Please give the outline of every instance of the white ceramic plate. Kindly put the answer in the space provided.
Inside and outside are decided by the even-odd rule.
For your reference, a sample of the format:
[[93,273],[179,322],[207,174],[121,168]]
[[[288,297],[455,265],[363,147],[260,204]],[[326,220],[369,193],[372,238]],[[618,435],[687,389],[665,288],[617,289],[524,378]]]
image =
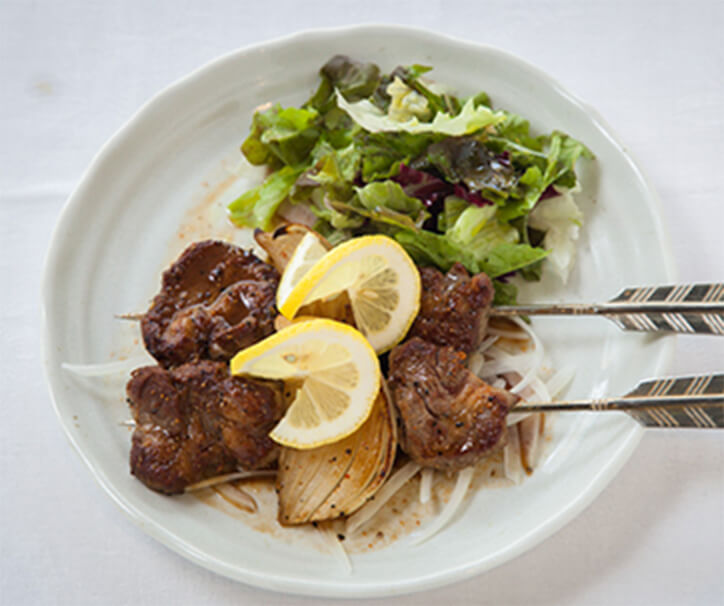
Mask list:
[[[128,473],[129,431],[117,424],[128,417],[121,382],[110,400],[98,385],[80,381],[60,371],[61,362],[93,363],[126,353],[137,328],[113,320],[111,314],[142,309],[157,287],[160,270],[188,240],[210,228],[202,221],[190,226],[188,214],[224,178],[223,166],[235,164],[255,107],[267,101],[298,104],[315,86],[318,68],[336,52],[379,63],[385,70],[414,62],[434,65],[433,77],[465,94],[486,90],[496,105],[525,115],[537,130],[560,128],[586,143],[598,158],[582,168],[583,193],[578,198],[586,216],[577,266],[568,285],[542,284],[526,294],[527,298],[600,301],[629,285],[673,282],[673,266],[655,195],[638,168],[598,115],[537,69],[502,51],[407,28],[367,26],[302,34],[223,56],[168,88],[141,109],[101,150],[63,211],[50,245],[43,290],[45,367],[58,416],[70,440],[103,488],[142,529],[185,557],[219,573],[250,584],[280,591],[329,596],[381,596],[420,590],[463,579],[503,563],[543,540],[584,509],[615,475],[640,440],[641,430],[629,418],[613,414],[563,416],[555,421],[553,440],[541,469],[519,486],[476,493],[450,526],[428,542],[413,548],[405,538],[382,550],[353,557],[354,573],[349,577],[332,556],[270,537],[192,499],[162,497],[146,489]],[[620,332],[603,319],[549,319],[535,324],[557,364],[573,364],[579,369],[569,395],[581,397],[622,393],[641,379],[663,374],[672,352],[672,340]]]

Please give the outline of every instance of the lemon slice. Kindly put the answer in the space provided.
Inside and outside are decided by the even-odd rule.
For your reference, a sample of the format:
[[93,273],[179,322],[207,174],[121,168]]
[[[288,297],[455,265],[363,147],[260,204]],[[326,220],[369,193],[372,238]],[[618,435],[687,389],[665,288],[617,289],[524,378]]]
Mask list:
[[404,337],[418,312],[420,303],[420,276],[415,264],[401,246],[389,237],[377,235],[360,237],[348,241],[325,253],[296,283],[277,303],[280,313],[289,319],[293,318],[301,307],[318,300],[333,297],[347,290],[357,326],[378,353],[389,350]]
[[327,319],[313,319],[292,324],[260,342],[238,353],[231,361],[231,374],[245,374],[263,378],[284,380],[288,387],[296,387],[296,396],[285,415],[269,435],[277,443],[299,449],[310,449],[340,440],[357,430],[368,417],[380,388],[381,375],[377,355],[362,334],[351,326]]
[[310,230],[301,240],[295,249],[284,271],[277,290],[277,308],[281,307],[284,303],[293,289],[301,279],[311,268],[316,262],[326,254],[327,249],[316,234]]

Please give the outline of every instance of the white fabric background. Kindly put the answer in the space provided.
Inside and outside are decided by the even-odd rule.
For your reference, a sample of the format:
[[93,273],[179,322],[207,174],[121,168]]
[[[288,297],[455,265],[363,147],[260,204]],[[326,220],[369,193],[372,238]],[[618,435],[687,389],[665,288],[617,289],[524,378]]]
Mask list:
[[[3,412],[0,423],[0,604],[310,604],[318,601],[255,590],[200,569],[158,544],[129,522],[103,493],[68,445],[52,410],[40,368],[39,295],[40,272],[50,232],[64,201],[98,149],[153,93],[221,53],[307,28],[382,21],[414,25],[502,47],[541,67],[601,112],[644,167],[661,196],[682,281],[723,281],[724,160],[724,5],[721,1],[621,0],[603,3],[580,0],[424,2],[366,0],[345,5],[327,0],[257,2],[222,1],[108,2],[3,0],[0,6],[0,372]],[[400,604],[724,604],[724,432],[651,432],[615,481],[587,511],[539,547],[489,573],[451,587],[394,600]],[[681,338],[671,373],[724,371],[724,338]]]

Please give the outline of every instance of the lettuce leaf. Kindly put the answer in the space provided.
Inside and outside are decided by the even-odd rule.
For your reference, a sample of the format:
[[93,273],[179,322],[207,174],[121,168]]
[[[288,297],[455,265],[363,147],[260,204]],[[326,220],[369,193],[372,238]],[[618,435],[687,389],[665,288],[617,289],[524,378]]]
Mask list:
[[518,289],[516,285],[499,279],[493,279],[494,293],[493,305],[497,306],[506,305],[514,305],[517,303]]
[[281,163],[285,165],[296,165],[304,162],[315,145],[321,134],[317,124],[318,112],[312,109],[290,108],[283,109],[279,104],[264,111],[258,111],[254,114],[251,132],[240,148],[250,163],[256,165]]
[[408,196],[399,184],[391,180],[373,182],[356,190],[359,201],[362,206],[367,209],[382,208],[388,208],[392,210],[414,216],[424,210],[424,205],[416,198]]
[[381,76],[379,67],[375,63],[355,61],[344,55],[336,55],[323,66],[320,71],[321,76],[327,79],[333,88],[337,90],[349,101],[357,101],[367,98],[374,93],[380,82]]
[[[461,262],[470,273],[486,272],[491,278],[503,276],[528,265],[539,261],[547,256],[549,251],[523,243],[510,241],[509,234],[505,229],[498,231],[496,223],[491,221],[492,230],[482,230],[466,243],[451,237],[450,230],[445,234],[437,234],[422,230],[401,230],[394,234],[395,238],[420,265],[434,265],[445,272],[456,262]],[[462,221],[467,221],[470,217],[464,217]]]
[[[374,224],[377,229],[386,233],[394,233],[394,228],[406,229],[415,231],[419,229],[429,216],[423,205],[418,199],[407,196],[399,184],[389,180],[371,183],[361,188],[355,188],[355,195],[349,202],[329,201],[328,205],[334,212],[345,213],[358,221],[362,218]],[[321,218],[329,219],[321,214]]]
[[391,84],[387,88],[387,92],[390,97],[390,103],[386,111],[387,116],[392,120],[396,122],[404,122],[413,118],[419,119],[426,122],[433,114],[429,106],[427,99],[408,86],[399,78],[395,77]]
[[514,163],[526,163],[527,167],[519,180],[520,192],[516,199],[509,202],[501,211],[501,219],[510,220],[528,213],[540,199],[542,194],[552,185],[572,187],[577,183],[574,168],[579,157],[593,158],[593,156],[586,146],[563,133],[555,131],[549,136],[540,138],[543,151],[540,152],[534,149],[522,150],[519,145],[508,142],[505,146],[511,153]]
[[343,232],[349,232],[349,236],[343,238],[352,237],[352,231],[362,227],[365,223],[366,217],[360,213],[350,212],[353,208],[343,202],[331,200],[325,204],[312,207],[313,211],[320,221],[322,221],[329,225],[333,230],[339,230]]
[[355,136],[357,146],[361,155],[361,178],[366,183],[395,176],[401,164],[409,164],[411,160],[421,155],[429,145],[440,140],[441,136],[434,133],[419,134],[415,135],[403,132],[397,133],[369,133],[362,131]]
[[469,208],[469,203],[465,200],[459,197],[452,195],[445,197],[442,212],[438,215],[437,226],[437,230],[440,232],[445,232],[450,228],[452,228],[465,209]]
[[583,215],[568,191],[561,195],[540,201],[529,215],[528,223],[531,228],[544,232],[543,247],[550,252],[545,263],[566,283],[572,267],[575,256],[576,244],[583,219]]
[[506,118],[503,112],[495,112],[486,106],[482,105],[475,106],[473,98],[468,100],[457,115],[453,116],[445,112],[438,112],[430,122],[422,122],[414,117],[406,122],[397,122],[393,120],[385,113],[366,99],[353,103],[348,102],[344,97],[341,92],[336,90],[338,107],[344,111],[360,126],[368,132],[405,132],[413,134],[426,133],[435,133],[453,136],[461,136],[478,131],[486,127],[500,123]]
[[356,61],[344,55],[335,55],[319,71],[320,83],[316,91],[306,102],[303,107],[312,108],[323,114],[336,107],[335,98],[335,89],[339,89],[345,97],[351,101],[356,101],[371,96],[380,86],[382,77],[378,66],[373,63],[364,63]]
[[455,221],[450,223],[445,232],[446,236],[452,240],[462,245],[470,245],[483,228],[494,216],[497,210],[495,206],[490,205],[481,207],[468,205],[457,217]]
[[524,242],[519,242],[519,231],[509,224],[499,221],[497,217],[497,207],[493,206],[476,207],[468,206],[457,217],[453,223],[449,223],[444,235],[448,241],[465,252],[468,257],[474,260],[474,266],[485,272],[492,278],[507,274],[537,262],[547,255],[547,251]]
[[228,206],[230,219],[237,225],[262,229],[268,232],[273,226],[272,219],[279,206],[288,196],[298,177],[304,170],[304,166],[295,167],[285,166],[267,177],[262,184],[244,193]]
[[548,251],[522,243],[515,244],[507,242],[504,242],[497,245],[490,251],[486,255],[484,260],[481,264],[483,270],[492,278],[494,278],[505,275],[537,262],[543,259],[548,255]]
[[[331,205],[334,210],[341,213],[345,213],[365,219],[374,225],[377,232],[389,235],[394,235],[398,229],[416,231],[420,228],[419,221],[416,223],[409,215],[383,207],[377,207],[371,210],[363,208],[350,204],[339,202],[332,202]],[[422,213],[424,221],[425,213]]]
[[430,146],[426,152],[425,160],[445,177],[450,183],[463,183],[469,190],[477,192],[485,199],[502,205],[514,191],[517,184],[517,175],[506,154],[494,154],[481,140],[471,137],[450,137]]
[[437,234],[424,230],[401,230],[394,234],[394,238],[398,241],[419,265],[432,265],[446,272],[455,262],[461,262],[471,273],[479,273],[481,269],[476,260],[463,249],[450,241],[443,234]]
[[355,145],[351,144],[345,148],[337,150],[328,145],[319,147],[318,154],[313,154],[314,168],[307,172],[307,178],[319,184],[350,188],[358,173],[361,161],[361,154]]
[[460,102],[455,96],[445,93],[440,94],[436,92],[428,85],[421,80],[422,75],[432,70],[432,67],[415,64],[410,66],[401,66],[396,68],[391,74],[391,78],[398,78],[411,89],[426,99],[429,107],[435,115],[439,112],[446,112],[453,116],[459,114],[461,107]]

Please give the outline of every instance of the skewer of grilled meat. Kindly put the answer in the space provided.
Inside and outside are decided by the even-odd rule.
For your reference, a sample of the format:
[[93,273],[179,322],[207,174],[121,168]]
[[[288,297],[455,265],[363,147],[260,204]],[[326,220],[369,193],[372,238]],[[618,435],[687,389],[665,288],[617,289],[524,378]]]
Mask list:
[[518,400],[517,396],[503,390],[493,388],[471,372],[464,363],[466,355],[478,347],[484,336],[494,292],[490,279],[483,272],[471,277],[461,264],[455,264],[445,275],[433,268],[421,268],[422,290],[420,311],[408,335],[408,340],[392,350],[389,360],[389,385],[398,413],[400,446],[411,458],[423,466],[444,470],[458,470],[473,464],[503,445],[506,437],[506,415]]
[[253,253],[224,242],[208,240],[190,245],[163,275],[161,288],[141,322],[143,338],[147,349],[164,367],[168,368],[199,359],[228,360],[239,350],[249,346],[272,333],[275,313],[274,303],[279,274],[274,268],[256,257]]
[[470,276],[462,264],[456,262],[445,275],[433,267],[421,268],[421,300],[420,311],[409,332],[408,337],[418,337],[440,346],[450,346],[467,354],[476,349],[480,344],[484,336],[494,293],[493,285],[487,275],[483,273]]
[[267,435],[283,414],[282,387],[280,383],[230,376],[227,364],[205,360],[182,365],[170,371],[157,366],[144,367],[134,370],[126,388],[128,400],[136,423],[130,456],[131,472],[149,488],[167,494],[182,493],[186,487],[199,481],[241,468],[246,470],[267,468],[276,462],[278,447]]
[[442,347],[415,337],[393,349],[390,358],[389,386],[399,414],[399,438],[402,449],[414,460],[424,466],[444,470],[458,470],[475,463],[504,444],[506,433],[506,415],[519,399],[508,391],[494,388],[473,374],[464,364],[465,354],[448,346]]

